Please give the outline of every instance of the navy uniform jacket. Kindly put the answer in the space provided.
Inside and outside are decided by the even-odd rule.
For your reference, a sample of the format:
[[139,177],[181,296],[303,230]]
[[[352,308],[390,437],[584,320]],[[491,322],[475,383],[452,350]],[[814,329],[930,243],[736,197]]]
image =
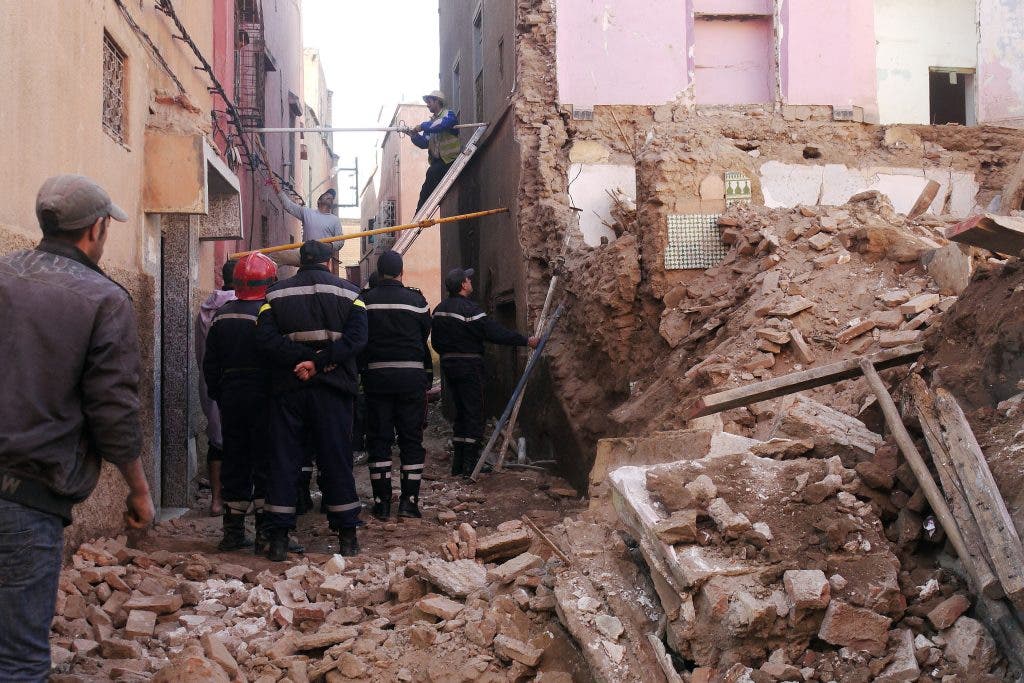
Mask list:
[[477,303],[460,295],[453,295],[441,302],[436,308],[433,315],[431,338],[434,349],[443,357],[447,354],[483,354],[485,341],[503,345],[518,346],[528,346],[528,339],[518,332],[506,329],[486,315]]
[[432,361],[427,341],[430,331],[430,316],[428,303],[419,290],[403,286],[398,280],[382,278],[377,287],[363,292],[361,299],[365,304],[368,323],[368,343],[361,357],[361,366],[364,390],[369,393],[401,393],[426,390],[432,373]]
[[203,371],[209,397],[218,402],[224,391],[267,391],[269,383],[269,373],[263,356],[259,349],[256,326],[258,313],[264,302],[260,300],[231,300],[219,309],[212,322],[207,338],[203,364]]
[[[259,344],[272,368],[273,389],[278,392],[293,390],[318,382],[354,397],[358,390],[357,356],[366,345],[367,325],[364,303],[357,300],[359,289],[353,284],[334,275],[324,265],[307,265],[301,267],[295,276],[268,287],[266,303],[260,308],[257,327]],[[302,361],[315,361],[318,373],[310,380],[304,383],[293,374],[294,367]]]

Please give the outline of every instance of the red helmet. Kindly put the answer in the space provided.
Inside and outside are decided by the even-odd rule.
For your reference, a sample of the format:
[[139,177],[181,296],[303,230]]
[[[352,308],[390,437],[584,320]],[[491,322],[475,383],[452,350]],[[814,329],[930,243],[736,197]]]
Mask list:
[[236,297],[241,300],[260,300],[265,298],[267,287],[277,281],[277,271],[276,264],[268,257],[261,253],[250,253],[239,260],[234,269],[233,280]]

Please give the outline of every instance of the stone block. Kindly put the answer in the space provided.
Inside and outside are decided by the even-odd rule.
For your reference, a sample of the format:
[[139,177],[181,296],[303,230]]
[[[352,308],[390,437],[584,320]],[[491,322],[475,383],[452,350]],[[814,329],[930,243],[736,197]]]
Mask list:
[[431,594],[425,597],[417,602],[417,607],[420,611],[437,617],[442,620],[448,621],[453,619],[461,612],[465,609],[465,604],[454,601],[444,596]]
[[152,636],[155,628],[157,615],[155,612],[139,610],[130,610],[124,630],[125,636],[129,638],[148,638]]
[[980,622],[962,615],[945,634],[946,644],[945,654],[947,658],[956,663],[967,673],[987,671],[997,658],[998,652],[992,637]]
[[339,574],[331,574],[321,583],[317,590],[322,595],[337,597],[345,594],[351,587],[353,583],[353,578]]
[[780,460],[785,460],[800,457],[814,448],[813,441],[802,439],[787,439],[773,438],[766,442],[756,444],[750,448],[751,454],[760,457],[765,457]]
[[833,244],[833,239],[831,235],[820,232],[807,239],[808,243],[815,251],[822,251],[824,250]]
[[484,562],[497,562],[514,557],[528,550],[532,543],[532,536],[529,530],[525,528],[519,528],[504,532],[500,532],[477,538],[476,557]]
[[892,651],[892,659],[890,663],[876,680],[880,683],[891,683],[916,681],[921,673],[917,659],[913,633],[909,628],[894,632],[892,640],[896,642]]
[[830,599],[830,585],[822,570],[787,570],[783,576],[783,581],[789,601],[796,609],[805,610],[823,609],[828,606]]
[[212,633],[208,632],[202,636],[200,640],[208,658],[222,667],[227,674],[233,679],[238,676],[239,672],[238,664],[221,639]]
[[543,654],[543,650],[534,647],[520,640],[503,635],[495,636],[493,646],[496,654],[502,659],[516,661],[532,668],[538,665]]
[[708,514],[715,523],[718,529],[728,538],[739,538],[752,528],[751,523],[747,517],[741,513],[735,513],[723,498],[717,498],[708,505]]
[[103,657],[109,659],[141,659],[144,655],[143,648],[139,643],[134,641],[115,637],[111,637],[103,640],[100,644],[100,651]]
[[697,541],[697,526],[698,512],[694,510],[679,510],[674,512],[667,518],[658,521],[653,527],[655,532],[663,542],[672,545],[679,543],[691,543]]
[[877,310],[870,313],[869,320],[873,321],[877,328],[888,330],[899,328],[904,321],[904,316],[897,310]]
[[527,552],[509,560],[487,572],[486,577],[488,581],[495,581],[501,584],[507,584],[512,582],[520,575],[543,564],[543,559],[540,557]]
[[326,648],[357,638],[359,632],[357,628],[352,626],[344,626],[340,627],[324,627],[312,633],[300,636],[291,636],[294,651],[301,652]]
[[777,434],[813,440],[815,447],[815,455],[824,458],[839,456],[846,467],[853,467],[858,462],[869,459],[873,456],[875,451],[882,443],[881,436],[869,430],[861,421],[814,400],[798,395],[791,407],[782,414],[776,427]]
[[848,343],[857,337],[874,329],[876,324],[873,320],[868,319],[855,322],[849,325],[843,330],[836,335],[836,342],[843,344]]
[[152,678],[153,683],[197,683],[201,681],[205,683],[230,683],[230,679],[219,664],[197,654],[183,654],[158,671]]
[[284,580],[275,582],[273,586],[280,604],[294,610],[298,606],[308,603],[308,597],[303,587],[298,581],[291,579]]
[[876,656],[881,655],[886,649],[888,629],[892,620],[870,610],[853,606],[843,601],[833,599],[828,606],[817,636],[832,645],[866,651]]
[[438,588],[447,595],[454,598],[464,598],[474,591],[484,587],[487,582],[487,570],[480,564],[473,560],[463,559],[447,562],[438,558],[429,558],[414,566],[414,570],[424,579]]
[[892,348],[905,345],[917,343],[921,340],[923,333],[921,330],[908,330],[904,331],[899,331],[883,332],[879,337],[878,343],[881,348]]
[[140,610],[153,612],[159,615],[171,614],[182,608],[183,600],[180,595],[165,595],[137,596],[131,597],[128,601],[123,604],[123,608],[128,611],[135,610]]
[[936,629],[943,630],[951,627],[970,607],[970,601],[965,595],[957,593],[944,600],[931,610],[926,616]]

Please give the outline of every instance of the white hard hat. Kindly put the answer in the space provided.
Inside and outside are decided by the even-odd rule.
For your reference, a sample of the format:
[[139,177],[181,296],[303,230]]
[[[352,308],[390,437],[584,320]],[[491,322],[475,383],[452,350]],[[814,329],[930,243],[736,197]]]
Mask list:
[[430,98],[434,98],[438,100],[443,104],[446,104],[447,99],[443,91],[435,90],[430,93],[426,95],[424,95],[422,99],[426,102]]

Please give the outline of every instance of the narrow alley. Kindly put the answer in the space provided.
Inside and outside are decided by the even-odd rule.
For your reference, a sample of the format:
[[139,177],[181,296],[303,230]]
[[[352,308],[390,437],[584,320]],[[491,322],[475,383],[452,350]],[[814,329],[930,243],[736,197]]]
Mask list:
[[0,552],[0,681],[539,683],[1024,683],[1024,1],[1006,0],[401,0],[355,3],[332,0],[0,0],[0,127],[7,132],[0,156]]

